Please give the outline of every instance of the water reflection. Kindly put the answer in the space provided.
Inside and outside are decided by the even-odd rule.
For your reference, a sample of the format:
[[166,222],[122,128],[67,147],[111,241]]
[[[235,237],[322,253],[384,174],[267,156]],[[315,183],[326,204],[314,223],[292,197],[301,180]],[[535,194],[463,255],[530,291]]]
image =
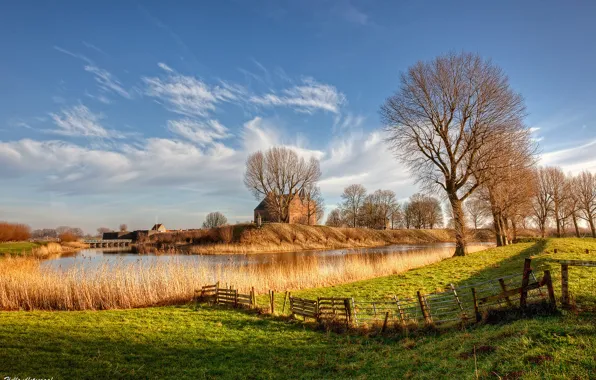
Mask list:
[[[98,249],[85,249],[70,255],[47,260],[42,263],[42,267],[50,269],[66,270],[73,267],[83,267],[90,269],[115,265],[132,264],[151,265],[174,260],[186,266],[213,267],[245,267],[256,266],[261,268],[298,267],[315,259],[319,265],[327,266],[342,265],[347,259],[362,258],[364,262],[372,263],[381,262],[395,256],[422,256],[439,253],[443,259],[453,254],[455,245],[451,243],[442,243],[440,244],[402,245],[367,248],[340,249],[321,251],[306,251],[275,253],[251,254],[190,255],[182,254],[138,254],[131,251],[113,251]],[[494,243],[475,243],[467,248],[472,252],[492,247]]]

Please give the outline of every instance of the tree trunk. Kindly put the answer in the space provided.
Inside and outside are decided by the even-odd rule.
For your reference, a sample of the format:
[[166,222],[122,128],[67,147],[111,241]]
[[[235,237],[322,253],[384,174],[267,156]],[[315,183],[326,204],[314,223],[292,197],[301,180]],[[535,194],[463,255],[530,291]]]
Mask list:
[[501,225],[499,221],[500,217],[497,211],[493,210],[493,226],[494,224],[496,243],[498,247],[499,247],[504,245],[502,240]]
[[561,236],[561,220],[559,216],[559,206],[558,201],[555,201],[554,204],[554,209],[553,209],[556,225],[556,233],[558,238],[562,237]]
[[516,224],[515,219],[512,219],[512,232],[513,234],[512,239],[514,243],[517,239],[517,222]]
[[578,223],[576,213],[575,215],[575,211],[573,214],[572,212],[572,218],[575,230],[576,237],[579,238],[580,236],[580,232]]
[[592,233],[592,237],[595,238],[596,238],[596,230],[594,222],[593,217],[590,217],[588,221],[589,221],[590,228]]
[[462,202],[455,194],[449,197],[452,208],[454,225],[456,245],[456,248],[454,256],[465,256],[466,252],[465,219],[462,206]]

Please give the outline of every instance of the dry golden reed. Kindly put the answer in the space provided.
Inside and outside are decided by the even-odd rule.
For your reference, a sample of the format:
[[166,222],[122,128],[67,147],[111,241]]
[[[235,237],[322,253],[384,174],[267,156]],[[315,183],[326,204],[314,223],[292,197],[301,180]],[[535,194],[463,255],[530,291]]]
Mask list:
[[339,260],[327,257],[307,256],[292,265],[281,263],[242,265],[235,264],[207,265],[191,260],[181,260],[176,257],[154,260],[150,263],[139,260],[133,263],[107,263],[94,267],[78,264],[65,270],[42,266],[39,259],[22,257],[6,258],[0,261],[0,310],[95,310],[132,308],[162,305],[184,304],[192,300],[196,289],[219,280],[221,284],[230,284],[243,292],[254,286],[257,293],[266,293],[268,289],[285,290],[294,290],[332,285],[398,273],[440,261],[451,256],[454,248],[439,248],[431,250],[404,252],[400,254],[368,255],[346,255]]

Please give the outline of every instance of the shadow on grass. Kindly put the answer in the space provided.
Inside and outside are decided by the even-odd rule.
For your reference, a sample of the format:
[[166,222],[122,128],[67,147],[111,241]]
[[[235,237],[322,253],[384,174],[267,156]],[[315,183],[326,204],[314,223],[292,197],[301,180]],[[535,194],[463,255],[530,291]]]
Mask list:
[[531,246],[521,251],[517,255],[506,258],[490,266],[476,272],[466,279],[455,283],[456,286],[466,286],[489,280],[496,280],[504,276],[516,274],[521,274],[523,271],[524,259],[540,254],[546,246],[547,242],[546,240],[540,240]]

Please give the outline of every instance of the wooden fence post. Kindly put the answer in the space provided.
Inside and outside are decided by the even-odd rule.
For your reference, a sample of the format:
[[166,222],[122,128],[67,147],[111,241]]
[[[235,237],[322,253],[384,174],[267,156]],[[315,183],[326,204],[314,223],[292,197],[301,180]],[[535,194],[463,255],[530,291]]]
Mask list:
[[531,260],[530,258],[526,258],[524,262],[524,265],[522,281],[522,286],[520,290],[520,307],[524,309],[527,305],[527,293],[528,293],[527,289],[529,282],[530,274],[532,270],[530,264],[531,266]]
[[285,311],[286,303],[288,296],[289,292],[287,291],[286,290],[284,297],[283,305],[282,310],[282,316]]
[[458,295],[455,287],[453,283],[450,283],[449,285],[451,290],[453,293],[456,301],[462,313],[461,315],[463,323],[464,322],[467,320],[467,315],[465,312],[464,308],[460,299]]
[[562,306],[565,307],[569,307],[570,301],[568,284],[569,284],[568,264],[561,264],[561,278],[562,300]]
[[542,282],[546,284],[549,296],[549,300],[552,307],[556,309],[556,301],[553,287],[551,274],[549,270],[545,270]]
[[386,312],[385,315],[384,321],[381,331],[381,333],[384,333],[387,327],[389,315],[389,312]]
[[348,325],[351,322],[352,318],[352,314],[350,300],[349,298],[345,298],[344,301],[344,306],[346,314],[346,321]]
[[420,291],[418,291],[417,294],[419,302],[421,309],[422,314],[424,318],[426,324],[428,325],[432,324],[432,321],[428,313],[428,311],[425,305],[424,299]]
[[474,310],[475,314],[476,322],[480,322],[482,318],[481,319],[481,315],[479,311],[479,307],[477,297],[476,290],[475,288],[471,288],[472,296],[473,296]]
[[236,288],[234,291],[234,308],[237,308],[238,306],[238,291]]
[[[504,279],[500,278],[498,281],[504,294],[506,294],[507,290],[506,285]],[[513,305],[509,296],[505,295],[507,296],[504,297],[509,307],[513,306]]]
[[400,320],[402,325],[406,326],[406,317],[404,312],[402,308],[399,300],[397,296],[394,296],[394,299],[397,305]]
[[274,314],[275,312],[274,308],[275,308],[274,300],[274,296],[275,296],[274,290],[270,290],[269,292],[270,300],[270,308],[271,314]]

